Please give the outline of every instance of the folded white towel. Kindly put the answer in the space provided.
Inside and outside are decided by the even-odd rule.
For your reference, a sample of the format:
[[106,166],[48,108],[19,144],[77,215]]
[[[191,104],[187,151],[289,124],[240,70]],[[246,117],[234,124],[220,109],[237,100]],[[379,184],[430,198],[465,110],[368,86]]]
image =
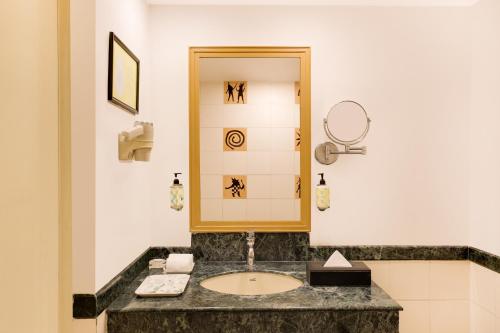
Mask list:
[[166,264],[166,273],[179,273],[190,274],[194,266],[193,255],[191,254],[170,254],[167,259]]
[[353,266],[349,262],[340,252],[336,250],[330,257],[324,265],[324,267],[351,267]]

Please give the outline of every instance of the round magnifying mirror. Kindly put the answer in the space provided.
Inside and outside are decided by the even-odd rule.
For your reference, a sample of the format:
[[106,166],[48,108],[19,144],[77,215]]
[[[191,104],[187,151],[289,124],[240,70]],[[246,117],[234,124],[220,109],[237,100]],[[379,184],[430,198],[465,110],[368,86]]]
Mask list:
[[325,120],[325,128],[329,137],[336,143],[348,146],[356,144],[363,140],[367,133],[368,132],[370,119],[369,119],[365,110],[360,104],[353,101],[342,101],[331,108]]

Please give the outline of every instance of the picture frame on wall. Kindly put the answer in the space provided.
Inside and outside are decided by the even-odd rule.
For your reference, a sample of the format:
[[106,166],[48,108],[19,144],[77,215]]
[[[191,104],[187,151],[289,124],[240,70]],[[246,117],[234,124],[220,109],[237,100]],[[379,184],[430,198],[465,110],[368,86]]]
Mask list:
[[110,32],[109,39],[108,77],[108,100],[116,105],[134,114],[139,113],[139,84],[140,62],[137,56],[112,32]]

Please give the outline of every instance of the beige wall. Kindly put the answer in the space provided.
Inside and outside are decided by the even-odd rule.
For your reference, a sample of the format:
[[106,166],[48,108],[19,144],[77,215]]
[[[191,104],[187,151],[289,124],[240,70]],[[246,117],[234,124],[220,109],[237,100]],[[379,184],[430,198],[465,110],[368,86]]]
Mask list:
[[4,332],[21,333],[31,332],[50,333],[57,332],[58,312],[58,122],[57,5],[57,0],[5,0],[0,2],[0,33],[2,44],[0,68],[0,94],[2,102],[0,114],[0,139],[3,143],[0,178],[0,264],[0,293],[2,297],[0,308],[0,330]]
[[468,163],[463,151],[468,148],[470,76],[466,21],[470,8],[425,8],[369,7],[363,8],[331,7],[170,7],[153,6],[150,10],[151,66],[155,69],[151,76],[152,107],[155,111],[156,140],[155,158],[152,164],[155,181],[152,194],[153,208],[152,245],[190,245],[188,208],[180,212],[171,211],[166,203],[171,173],[175,171],[187,172],[189,144],[188,113],[188,47],[203,45],[287,45],[311,46],[312,80],[312,147],[326,141],[321,121],[332,105],[344,99],[354,99],[364,105],[373,122],[365,143],[368,147],[368,156],[342,156],[333,166],[323,166],[312,160],[313,185],[318,182],[317,172],[325,172],[327,182],[331,186],[332,208],[322,213],[313,206],[311,241],[315,245],[345,244],[468,244]]
[[[149,63],[148,59],[147,6],[143,0],[71,0],[72,76],[72,111],[73,213],[73,293],[95,293],[149,247],[151,212],[150,187],[151,180],[150,163],[136,162],[118,162],[117,137],[120,132],[132,127],[135,120],[153,121],[152,113],[148,104]],[[107,101],[107,87],[108,39],[111,30],[139,57],[141,62],[140,85],[140,112],[137,117]],[[156,148],[153,149],[152,159],[156,159]]]
[[471,11],[471,41],[470,48],[472,52],[471,101],[470,121],[471,125],[470,138],[470,151],[466,154],[471,163],[470,174],[471,191],[470,196],[470,244],[481,249],[500,255],[500,212],[498,208],[500,200],[500,155],[498,151],[498,144],[500,140],[500,132],[498,126],[500,122],[500,42],[498,35],[500,28],[500,1],[494,0],[483,0]]

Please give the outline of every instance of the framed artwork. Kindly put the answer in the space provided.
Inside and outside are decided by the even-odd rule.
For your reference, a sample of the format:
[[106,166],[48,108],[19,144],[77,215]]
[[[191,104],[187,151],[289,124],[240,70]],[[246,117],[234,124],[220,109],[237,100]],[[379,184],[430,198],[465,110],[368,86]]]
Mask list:
[[108,77],[108,100],[126,110],[134,114],[139,113],[139,78],[140,64],[139,60],[121,40],[112,32],[110,32],[109,41]]

